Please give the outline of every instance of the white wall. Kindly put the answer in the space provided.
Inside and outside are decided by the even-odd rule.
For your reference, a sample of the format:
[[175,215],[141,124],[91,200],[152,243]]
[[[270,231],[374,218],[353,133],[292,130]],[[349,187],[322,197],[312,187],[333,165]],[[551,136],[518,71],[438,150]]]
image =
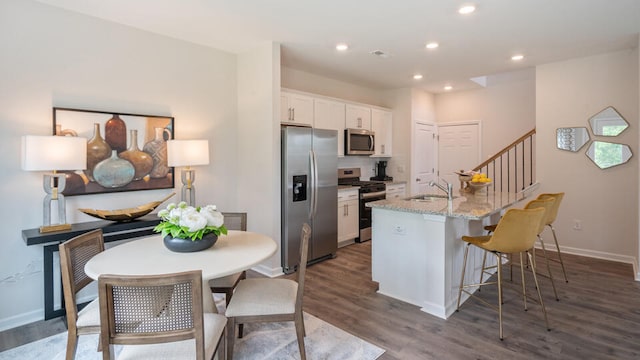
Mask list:
[[[2,249],[0,259],[0,329],[42,319],[43,312],[42,246],[27,247],[21,237],[21,230],[42,225],[42,173],[27,173],[20,169],[20,136],[25,135],[48,135],[52,133],[52,107],[57,106],[158,115],[174,115],[176,138],[205,138],[210,140],[211,165],[196,168],[197,202],[217,204],[221,209],[233,211],[237,203],[236,130],[237,107],[236,55],[160,36],[25,0],[3,0],[0,5],[0,122],[3,130],[0,134],[3,170],[0,174],[0,196],[4,201]],[[72,222],[96,220],[76,211],[80,207],[110,209],[124,208],[139,205],[162,198],[170,190],[154,190],[101,195],[71,196],[67,203],[67,221]]]
[[[537,68],[536,75],[537,178],[541,185],[540,192],[557,192],[562,191],[566,193],[556,224],[560,245],[565,251],[589,256],[600,257],[637,264],[638,246],[638,150],[639,80],[638,49],[628,50],[544,65]],[[604,170],[599,169],[585,155],[586,147],[576,153],[558,150],[556,146],[555,132],[558,127],[588,126],[587,119],[607,106],[615,107],[631,126],[618,137],[596,139],[628,144],[635,155],[628,163]],[[572,230],[575,219],[582,222],[583,230]]]
[[[240,210],[248,212],[248,230],[268,234],[280,244],[280,177],[280,127],[279,123],[280,63],[280,45],[268,42],[248,52],[238,55],[238,137],[237,158],[239,166],[237,179],[238,188],[243,190],[238,193],[238,202]],[[277,275],[282,273],[279,250],[272,258],[262,264],[257,270],[269,275]]]
[[281,81],[282,87],[346,100],[384,107],[391,107],[388,103],[387,99],[382,90],[373,89],[341,81],[286,67],[282,67],[281,72]]
[[482,143],[481,156],[483,160],[493,155],[519,137],[535,127],[535,68],[518,71],[487,76],[487,87],[479,89],[448,93],[443,93],[435,95],[435,106],[436,116],[438,124],[476,120],[482,121]]

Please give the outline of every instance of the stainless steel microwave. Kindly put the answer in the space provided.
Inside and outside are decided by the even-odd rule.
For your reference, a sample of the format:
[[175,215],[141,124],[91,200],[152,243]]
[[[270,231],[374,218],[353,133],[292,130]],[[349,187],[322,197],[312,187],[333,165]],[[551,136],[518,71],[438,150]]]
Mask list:
[[345,155],[370,155],[374,154],[375,137],[375,133],[373,131],[364,129],[353,129],[349,128],[345,130]]

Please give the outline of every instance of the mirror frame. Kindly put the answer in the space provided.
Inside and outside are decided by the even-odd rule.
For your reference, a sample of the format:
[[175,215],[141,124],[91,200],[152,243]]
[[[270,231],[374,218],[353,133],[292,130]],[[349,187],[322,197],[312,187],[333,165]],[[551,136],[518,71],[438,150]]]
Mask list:
[[[603,141],[599,141],[595,140],[597,141],[592,141],[590,145],[585,154],[593,163],[601,169],[606,169],[627,163],[633,156],[633,153],[629,145],[625,144],[608,142]],[[628,156],[623,160],[612,165],[602,166],[607,164],[598,163],[597,159],[595,159],[594,149],[597,144],[602,144],[617,145],[621,149],[622,155],[628,152]]]
[[[591,128],[592,133],[596,136],[614,137],[619,135],[626,130],[630,126],[628,122],[624,118],[613,106],[608,106],[599,112],[589,118],[588,122]],[[614,134],[606,134],[603,130],[607,127],[622,126],[622,124],[614,124],[620,121],[624,123],[624,128],[618,131]],[[606,124],[611,123],[608,125]]]
[[[556,128],[556,147],[561,150],[573,152],[577,152],[585,146],[591,140],[588,129],[585,127],[570,127],[566,128]],[[586,135],[586,139],[582,139],[580,143],[577,143],[578,139],[576,137],[574,133],[578,133],[576,132],[581,129],[583,134]]]

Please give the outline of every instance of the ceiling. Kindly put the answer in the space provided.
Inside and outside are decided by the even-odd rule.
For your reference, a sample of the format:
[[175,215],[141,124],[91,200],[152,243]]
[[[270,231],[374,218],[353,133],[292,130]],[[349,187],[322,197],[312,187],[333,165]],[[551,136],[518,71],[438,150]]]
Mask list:
[[[37,0],[44,3],[156,33],[234,53],[248,51],[258,44],[268,41],[282,43],[282,66],[376,89],[414,87],[435,93],[443,92],[444,85],[449,84],[456,90],[478,87],[470,78],[478,77],[532,67],[541,64],[613,51],[638,47],[638,34],[640,30],[640,0],[420,0],[124,0]],[[465,3],[474,3],[477,11],[467,16],[458,14],[457,9]],[[349,43],[350,49],[342,53],[335,50],[335,45],[340,42]],[[441,45],[435,50],[425,49],[425,43],[435,41]],[[511,60],[513,54],[522,54],[526,57],[517,63]],[[387,58],[369,54],[376,49],[388,54]],[[424,75],[422,80],[413,80],[415,72]]]

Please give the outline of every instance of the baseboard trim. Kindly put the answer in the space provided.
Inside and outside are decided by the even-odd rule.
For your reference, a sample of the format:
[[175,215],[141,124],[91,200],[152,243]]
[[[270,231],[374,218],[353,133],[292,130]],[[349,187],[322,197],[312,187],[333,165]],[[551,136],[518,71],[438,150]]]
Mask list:
[[252,269],[252,270],[271,278],[280,276],[285,274],[284,273],[281,267],[273,268],[268,267],[264,265],[259,265],[253,268]]
[[[562,253],[594,258],[600,259],[631,264],[633,268],[634,279],[637,281],[640,281],[640,272],[638,268],[638,258],[631,256],[599,251],[562,246],[561,249]],[[552,251],[558,251],[554,243],[549,243],[545,242],[545,249]],[[536,248],[540,248],[537,242],[536,244]]]
[[43,320],[44,318],[44,314],[43,309],[40,309],[29,312],[21,314],[16,315],[11,317],[0,320],[0,331],[4,331],[7,330],[24,325]]

